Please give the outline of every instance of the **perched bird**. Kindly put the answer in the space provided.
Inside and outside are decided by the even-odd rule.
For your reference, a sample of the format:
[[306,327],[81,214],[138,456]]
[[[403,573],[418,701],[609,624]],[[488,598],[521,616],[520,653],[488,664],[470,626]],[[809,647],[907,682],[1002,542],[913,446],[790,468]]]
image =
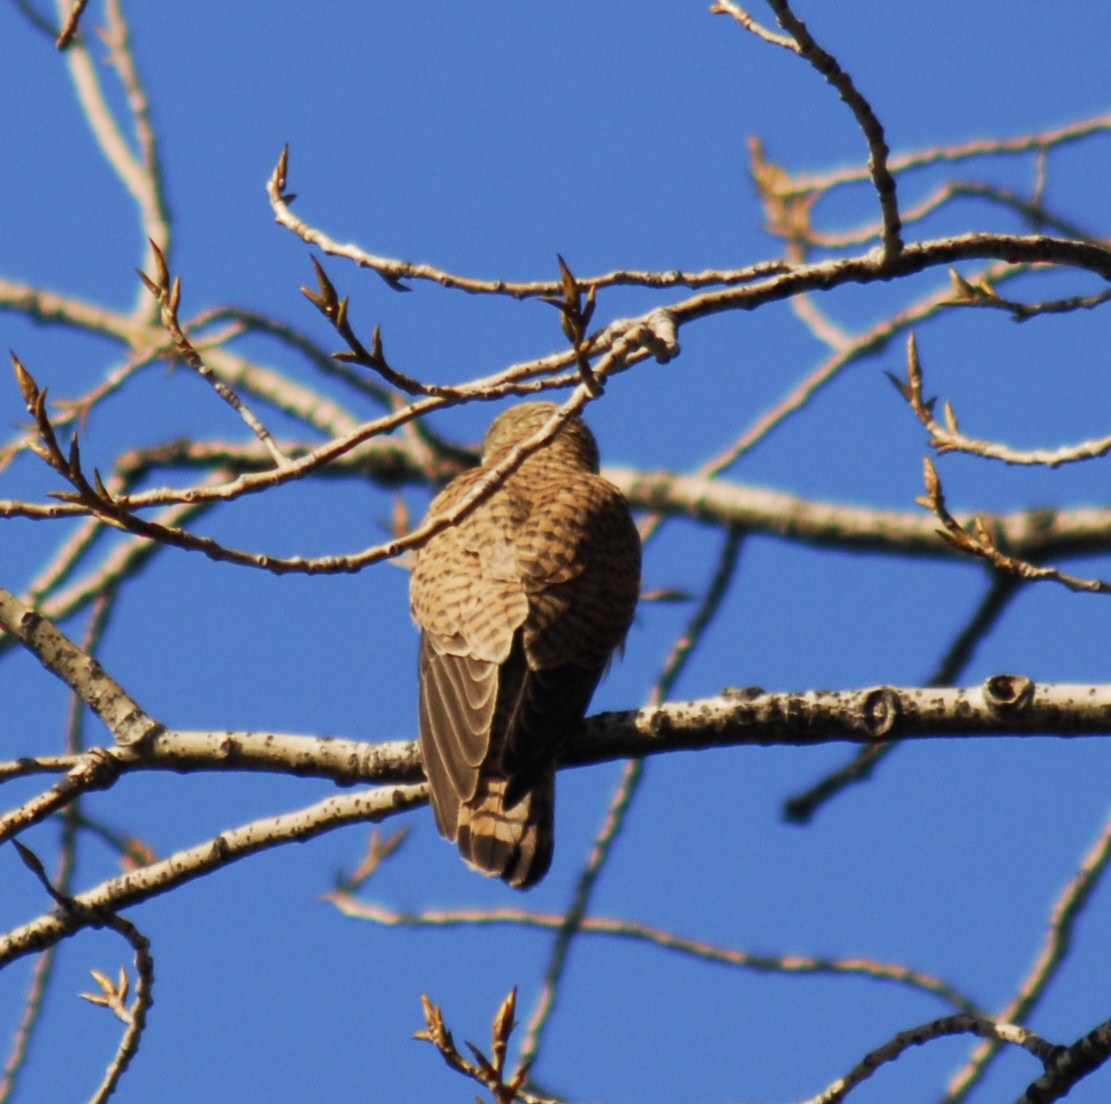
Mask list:
[[[420,629],[419,736],[437,826],[473,868],[524,889],[546,874],[552,858],[555,769],[562,745],[578,726],[614,651],[621,647],[633,616],[640,588],[640,539],[624,497],[600,475],[598,449],[591,431],[579,417],[571,417],[550,443],[528,457],[490,497],[418,549],[411,576],[411,608]],[[442,514],[461,502],[510,450],[539,431],[558,409],[552,403],[532,402],[515,406],[495,418],[485,437],[481,465],[456,477],[432,502],[428,516]]]

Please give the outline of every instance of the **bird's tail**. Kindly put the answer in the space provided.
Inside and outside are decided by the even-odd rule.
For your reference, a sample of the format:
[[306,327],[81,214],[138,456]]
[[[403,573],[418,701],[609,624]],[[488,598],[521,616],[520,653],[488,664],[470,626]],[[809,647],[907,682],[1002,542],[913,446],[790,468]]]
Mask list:
[[507,809],[504,798],[508,780],[504,778],[482,778],[476,796],[460,806],[456,840],[462,857],[473,868],[486,875],[499,877],[516,888],[526,889],[542,879],[551,864],[554,841],[554,770],[548,770],[519,801]]

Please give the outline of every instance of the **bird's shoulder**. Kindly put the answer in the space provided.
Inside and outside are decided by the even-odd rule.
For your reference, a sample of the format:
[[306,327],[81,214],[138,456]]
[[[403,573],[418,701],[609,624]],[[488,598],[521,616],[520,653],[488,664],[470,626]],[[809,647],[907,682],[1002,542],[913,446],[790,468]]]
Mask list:
[[516,529],[515,540],[517,559],[524,579],[551,584],[572,575],[594,570],[602,564],[613,561],[627,562],[639,572],[640,539],[627,502],[619,490],[601,475],[587,471],[580,471],[533,486],[528,515]]

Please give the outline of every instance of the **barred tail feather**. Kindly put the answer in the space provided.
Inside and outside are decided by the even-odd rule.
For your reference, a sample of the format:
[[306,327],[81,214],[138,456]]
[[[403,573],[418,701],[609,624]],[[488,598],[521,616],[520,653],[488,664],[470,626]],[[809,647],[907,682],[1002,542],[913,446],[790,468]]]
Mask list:
[[462,857],[473,868],[486,875],[499,877],[516,888],[525,889],[541,880],[549,868],[552,858],[554,838],[554,771],[549,770],[524,797],[511,807],[506,808],[504,798],[508,780],[503,778],[482,778],[479,783],[479,791],[474,798],[459,807],[457,842]]

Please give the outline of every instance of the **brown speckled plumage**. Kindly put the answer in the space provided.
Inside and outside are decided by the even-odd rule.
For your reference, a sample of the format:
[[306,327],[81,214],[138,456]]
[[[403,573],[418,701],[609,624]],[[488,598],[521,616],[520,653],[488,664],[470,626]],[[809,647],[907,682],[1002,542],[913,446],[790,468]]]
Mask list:
[[[577,417],[568,420],[551,443],[528,458],[497,491],[459,522],[440,532],[417,552],[411,579],[411,611],[421,627],[419,733],[437,826],[472,866],[522,889],[536,883],[547,871],[552,857],[555,764],[564,740],[579,724],[613,652],[622,644],[632,619],[640,584],[640,540],[623,496],[598,473],[598,451],[590,429]],[[513,446],[538,432],[558,408],[538,401],[518,405],[496,417],[485,437],[482,465],[457,477],[431,504],[429,515],[442,513],[460,501]]]

